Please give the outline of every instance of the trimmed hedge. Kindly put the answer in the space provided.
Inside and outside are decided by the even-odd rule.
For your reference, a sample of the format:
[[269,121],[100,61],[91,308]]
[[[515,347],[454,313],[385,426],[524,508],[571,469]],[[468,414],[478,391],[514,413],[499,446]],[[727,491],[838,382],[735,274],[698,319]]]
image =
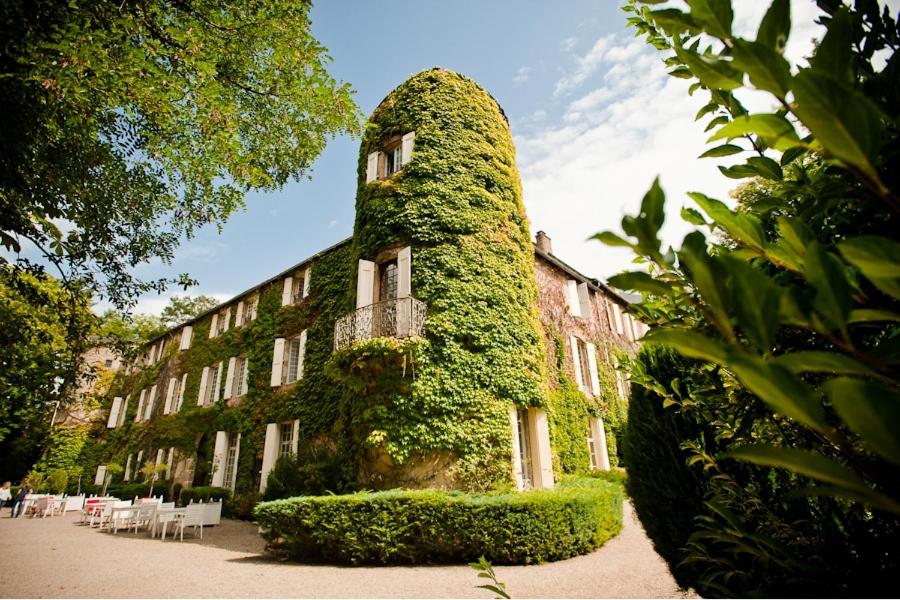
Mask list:
[[227,502],[231,496],[231,491],[226,488],[201,486],[203,487],[184,488],[181,490],[178,502],[181,505],[187,505],[192,499],[195,504],[201,501],[205,502],[222,499]]
[[294,560],[362,564],[458,563],[477,560],[481,555],[496,564],[529,564],[563,559],[593,551],[621,530],[624,491],[620,485],[596,479],[564,479],[557,489],[495,494],[471,494],[439,490],[395,490],[334,496],[307,496],[261,503],[255,509],[255,516],[270,550]]

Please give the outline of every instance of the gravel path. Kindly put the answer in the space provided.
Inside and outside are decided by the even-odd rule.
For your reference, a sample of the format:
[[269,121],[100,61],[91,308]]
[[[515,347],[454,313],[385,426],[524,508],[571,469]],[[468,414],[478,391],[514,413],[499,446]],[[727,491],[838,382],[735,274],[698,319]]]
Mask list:
[[[119,533],[114,535],[77,525],[75,515],[42,519],[10,519],[5,508],[0,523],[0,591],[3,597],[373,597],[393,598],[424,597],[469,597],[489,599],[493,594],[473,587],[480,583],[474,571],[465,566],[391,567],[344,567],[282,563],[268,559],[263,553],[264,545],[252,523],[224,520],[220,526],[206,529],[202,540],[185,537],[185,542],[152,540],[147,534]],[[512,598],[546,597],[688,597],[678,590],[663,561],[655,554],[630,506],[626,504],[625,526],[621,534],[590,555],[549,564],[521,567],[495,567]]]

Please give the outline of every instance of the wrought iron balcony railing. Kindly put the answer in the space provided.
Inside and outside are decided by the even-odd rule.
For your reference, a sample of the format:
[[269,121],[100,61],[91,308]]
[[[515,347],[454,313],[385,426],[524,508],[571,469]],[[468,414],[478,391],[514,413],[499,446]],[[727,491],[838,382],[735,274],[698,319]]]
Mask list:
[[358,341],[380,337],[406,338],[423,335],[426,312],[426,303],[412,297],[404,297],[376,303],[359,308],[352,312],[339,318],[335,323],[334,350],[338,351]]

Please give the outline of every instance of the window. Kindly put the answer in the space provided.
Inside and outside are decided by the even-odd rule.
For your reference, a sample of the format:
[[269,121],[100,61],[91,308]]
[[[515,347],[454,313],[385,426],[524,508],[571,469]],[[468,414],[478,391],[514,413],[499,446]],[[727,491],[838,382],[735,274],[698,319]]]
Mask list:
[[389,177],[401,170],[412,158],[415,140],[415,132],[410,132],[400,137],[396,137],[385,140],[380,150],[370,153],[367,158],[366,175],[366,182]]
[[247,393],[248,373],[248,359],[245,357],[239,357],[237,360],[236,396],[242,396]]
[[226,331],[228,320],[229,315],[226,313],[219,313],[217,321],[216,336],[220,335]]
[[518,409],[516,412],[516,419],[517,427],[515,432],[518,438],[519,464],[519,471],[522,489],[531,489],[533,486],[532,457],[531,444],[531,434],[527,409]]
[[304,275],[293,277],[292,289],[291,296],[293,305],[299,303],[303,298],[304,284],[305,286]]
[[286,383],[291,383],[297,381],[299,377],[299,369],[301,349],[301,341],[299,337],[289,340],[288,357],[288,363]]
[[587,438],[590,460],[590,468],[593,470],[609,470],[610,467],[608,451],[606,447],[606,438],[602,419],[595,417],[589,417],[587,423]]
[[206,396],[204,399],[204,404],[207,405],[214,404],[217,400],[218,392],[217,394],[218,389],[217,380],[219,376],[219,363],[210,366],[209,369],[207,383]]
[[278,457],[285,456],[289,456],[293,454],[293,431],[294,427],[292,422],[280,423],[280,432]]
[[581,375],[581,381],[585,383],[585,387],[588,387],[589,382],[591,382],[591,374],[589,362],[589,355],[587,345],[583,340],[577,338],[578,350],[578,365],[575,367],[580,369]]
[[587,439],[590,461],[590,468],[594,470],[598,469],[597,450],[597,442],[594,438],[594,432],[589,419],[587,425]]
[[397,260],[393,259],[379,265],[380,276],[379,281],[379,290],[378,301],[382,302],[393,299],[397,297],[398,283],[398,271]]
[[108,359],[104,361],[104,367],[108,369],[112,367],[113,360]]
[[245,324],[255,319],[257,315],[258,297],[254,296],[245,301],[244,308],[244,313],[241,322]]
[[229,432],[228,437],[224,468],[224,475],[223,477],[225,486],[230,489],[234,489],[234,484],[236,472],[236,467],[238,450],[239,434],[235,432]]

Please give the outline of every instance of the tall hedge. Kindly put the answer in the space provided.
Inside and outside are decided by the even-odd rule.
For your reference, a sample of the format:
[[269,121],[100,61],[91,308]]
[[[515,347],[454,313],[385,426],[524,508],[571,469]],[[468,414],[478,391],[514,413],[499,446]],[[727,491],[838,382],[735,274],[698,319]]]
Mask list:
[[404,564],[465,562],[484,557],[497,564],[526,564],[563,559],[592,551],[621,530],[623,493],[620,484],[594,479],[570,481],[555,490],[483,495],[437,490],[397,490],[336,496],[312,496],[265,502],[256,507],[255,516],[271,549],[294,560],[363,564]]

